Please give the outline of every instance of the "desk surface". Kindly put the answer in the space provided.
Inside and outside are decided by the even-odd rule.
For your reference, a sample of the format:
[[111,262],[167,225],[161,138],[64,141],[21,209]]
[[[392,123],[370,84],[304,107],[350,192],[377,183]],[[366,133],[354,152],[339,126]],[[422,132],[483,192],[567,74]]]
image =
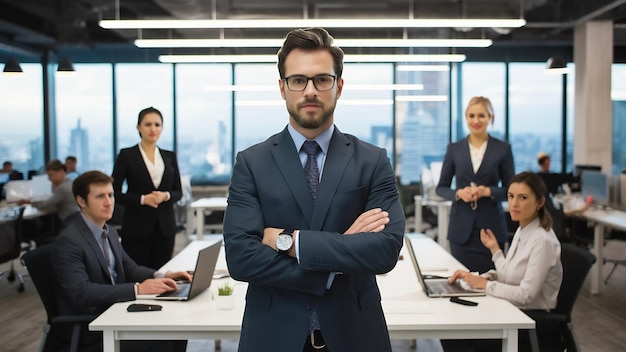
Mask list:
[[[399,260],[397,267],[388,274],[377,276],[383,299],[383,305],[391,339],[442,338],[503,338],[503,351],[515,351],[517,347],[517,329],[534,328],[534,321],[505,300],[489,296],[470,298],[480,304],[476,307],[467,307],[452,303],[448,299],[426,297],[419,284],[405,248],[403,248],[403,260]],[[125,311],[130,302],[114,304],[90,324],[90,329],[103,331],[105,351],[116,351],[117,340],[130,339],[238,339],[244,311],[246,284],[229,279],[213,280],[211,287],[201,295],[188,302],[159,302],[163,307],[163,311],[129,313]],[[423,235],[412,235],[416,254],[425,271],[447,276],[462,266],[435,242]],[[209,241],[194,241],[163,267],[162,270],[186,270],[194,267],[197,251],[222,237],[213,235]],[[218,286],[226,280],[235,283],[235,307],[229,310],[218,310],[213,299]],[[223,250],[218,260],[217,269],[226,267]],[[141,300],[146,303],[155,301]]]

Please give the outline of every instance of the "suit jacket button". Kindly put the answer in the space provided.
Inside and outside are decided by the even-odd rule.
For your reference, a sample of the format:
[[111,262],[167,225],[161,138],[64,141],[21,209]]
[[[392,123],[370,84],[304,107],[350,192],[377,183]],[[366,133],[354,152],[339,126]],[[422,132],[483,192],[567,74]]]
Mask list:
[[304,309],[308,311],[311,310],[312,306],[310,303],[305,303],[304,308],[306,308]]

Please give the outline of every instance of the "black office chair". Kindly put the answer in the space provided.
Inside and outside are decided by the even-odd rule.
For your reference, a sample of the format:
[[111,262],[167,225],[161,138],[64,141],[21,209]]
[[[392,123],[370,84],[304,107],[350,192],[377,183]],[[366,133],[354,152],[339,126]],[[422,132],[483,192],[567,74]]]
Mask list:
[[[573,324],[571,318],[571,314],[576,300],[591,267],[595,262],[597,258],[587,250],[568,243],[561,243],[561,260],[563,268],[563,279],[557,299],[557,304],[556,308],[550,311],[523,311],[536,321],[537,327],[536,332],[541,337],[551,335],[549,340],[539,338],[539,346],[541,351],[559,351],[576,352],[580,351],[573,329]],[[537,339],[537,335],[531,332],[531,343],[536,343]],[[542,330],[550,329],[551,334],[542,334]]]
[[95,318],[95,315],[60,315],[57,308],[57,304],[55,292],[55,277],[51,259],[52,249],[52,244],[39,246],[35,249],[26,253],[22,257],[22,262],[26,267],[36,288],[47,314],[47,322],[44,328],[44,335],[40,345],[39,352],[66,350],[64,334],[71,326],[71,334],[69,351],[72,352],[78,351],[81,329]]
[[6,276],[9,282],[13,282],[17,278],[19,282],[17,291],[22,293],[25,289],[23,275],[15,270],[13,260],[19,258],[22,250],[21,241],[21,225],[24,211],[24,207],[11,207],[0,210],[0,263],[10,262],[10,269],[5,272],[0,272],[0,280]]

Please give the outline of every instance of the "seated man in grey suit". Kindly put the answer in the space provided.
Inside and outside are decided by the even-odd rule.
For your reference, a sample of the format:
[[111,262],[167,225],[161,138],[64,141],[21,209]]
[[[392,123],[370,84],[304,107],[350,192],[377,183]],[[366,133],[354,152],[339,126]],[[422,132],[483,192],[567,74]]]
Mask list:
[[[77,177],[73,184],[72,191],[81,210],[80,215],[65,228],[54,243],[52,260],[57,280],[57,301],[60,312],[64,314],[99,314],[116,302],[135,300],[137,294],[157,294],[176,289],[175,279],[192,280],[187,271],[160,273],[150,268],[137,265],[123,250],[117,231],[105,223],[112,217],[114,206],[114,194],[111,177],[99,171],[89,171]],[[186,341],[132,341],[122,343],[122,351],[186,351]],[[88,331],[86,327],[81,334],[79,351],[102,349],[101,333]]]

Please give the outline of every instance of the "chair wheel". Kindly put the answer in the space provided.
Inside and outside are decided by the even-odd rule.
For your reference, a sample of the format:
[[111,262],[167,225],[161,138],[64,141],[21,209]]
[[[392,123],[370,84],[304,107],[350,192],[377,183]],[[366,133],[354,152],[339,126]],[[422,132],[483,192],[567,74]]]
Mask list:
[[18,292],[23,292],[25,291],[25,287],[23,283],[20,283],[20,284],[17,289]]

